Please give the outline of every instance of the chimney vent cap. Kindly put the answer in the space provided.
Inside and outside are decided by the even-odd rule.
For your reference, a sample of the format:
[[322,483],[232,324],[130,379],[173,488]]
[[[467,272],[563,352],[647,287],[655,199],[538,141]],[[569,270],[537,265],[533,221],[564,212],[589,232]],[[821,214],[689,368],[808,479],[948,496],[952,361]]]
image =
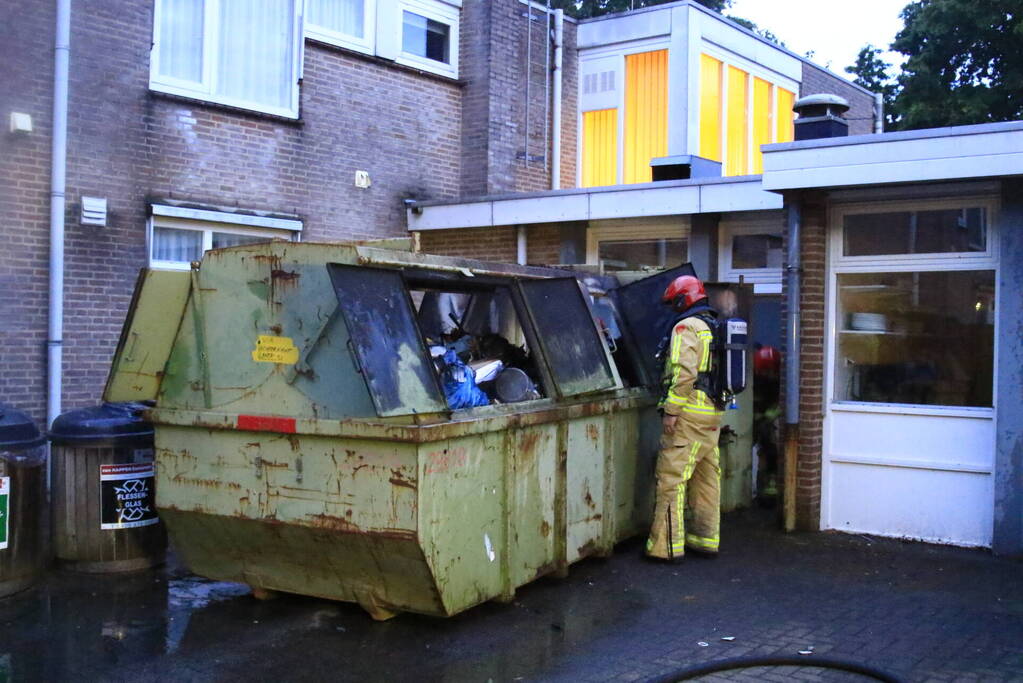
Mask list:
[[811,116],[827,114],[840,116],[850,109],[850,105],[847,99],[833,94],[822,93],[805,96],[797,100],[793,106],[793,110],[802,116]]

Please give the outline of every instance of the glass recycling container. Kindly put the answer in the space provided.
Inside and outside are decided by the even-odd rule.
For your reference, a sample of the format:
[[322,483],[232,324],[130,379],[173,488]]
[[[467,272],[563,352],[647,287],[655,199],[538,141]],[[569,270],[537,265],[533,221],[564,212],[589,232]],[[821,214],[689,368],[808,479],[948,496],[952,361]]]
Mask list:
[[13,594],[31,586],[42,574],[47,564],[46,549],[46,451],[45,440],[30,417],[8,405],[0,403],[0,598]]
[[140,416],[146,405],[134,403],[108,403],[65,413],[54,420],[49,433],[53,471],[53,522],[55,555],[61,566],[76,571],[94,573],[134,571],[162,564],[165,558],[166,532],[157,515],[155,496],[155,467],[153,455],[153,427]]

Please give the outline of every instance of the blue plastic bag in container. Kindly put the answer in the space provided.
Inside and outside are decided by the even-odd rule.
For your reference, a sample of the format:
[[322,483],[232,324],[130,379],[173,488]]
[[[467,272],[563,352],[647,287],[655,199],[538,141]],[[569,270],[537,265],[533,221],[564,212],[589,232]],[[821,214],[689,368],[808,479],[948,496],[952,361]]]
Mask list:
[[474,371],[459,359],[455,351],[449,349],[444,356],[445,367],[442,377],[442,387],[449,407],[453,410],[489,405],[490,401],[486,394],[476,384]]

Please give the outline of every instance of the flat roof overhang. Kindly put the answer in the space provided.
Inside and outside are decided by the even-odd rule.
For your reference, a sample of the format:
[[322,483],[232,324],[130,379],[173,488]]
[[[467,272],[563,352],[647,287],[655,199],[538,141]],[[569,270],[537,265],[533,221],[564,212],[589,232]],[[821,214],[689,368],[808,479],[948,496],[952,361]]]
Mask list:
[[764,190],[778,192],[789,190],[831,188],[1003,177],[1023,175],[1023,121],[810,140],[762,146],[764,169],[762,185]]
[[762,190],[761,175],[720,178],[704,178],[655,182],[639,184],[488,196],[463,201],[433,201],[417,202],[407,210],[408,230],[415,231],[502,226],[727,212],[773,210],[782,208],[783,200],[780,195]]

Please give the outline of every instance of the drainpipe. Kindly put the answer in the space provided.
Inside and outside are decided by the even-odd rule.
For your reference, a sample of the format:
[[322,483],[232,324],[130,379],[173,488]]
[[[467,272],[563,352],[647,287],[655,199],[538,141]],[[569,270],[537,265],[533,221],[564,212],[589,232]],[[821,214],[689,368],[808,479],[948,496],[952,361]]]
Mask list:
[[67,141],[68,78],[69,70],[71,0],[57,0],[55,47],[54,54],[54,89],[51,161],[49,292],[48,330],[47,426],[51,425],[61,412],[64,273],[64,233]]
[[883,95],[880,93],[874,93],[874,112],[875,116],[874,125],[874,133],[883,133],[884,109]]
[[786,337],[786,369],[785,388],[786,400],[785,411],[786,421],[784,455],[783,519],[785,531],[794,531],[796,524],[796,474],[798,459],[800,408],[800,342],[801,312],[800,308],[801,234],[801,203],[797,200],[788,204],[787,225],[788,237],[786,271],[787,302]]
[[519,225],[517,228],[517,261],[518,265],[527,265],[527,229],[525,225]]
[[554,51],[553,68],[554,72],[553,93],[553,109],[552,122],[553,130],[551,156],[551,189],[556,190],[560,188],[561,161],[561,146],[563,67],[564,10],[558,8],[554,13]]

